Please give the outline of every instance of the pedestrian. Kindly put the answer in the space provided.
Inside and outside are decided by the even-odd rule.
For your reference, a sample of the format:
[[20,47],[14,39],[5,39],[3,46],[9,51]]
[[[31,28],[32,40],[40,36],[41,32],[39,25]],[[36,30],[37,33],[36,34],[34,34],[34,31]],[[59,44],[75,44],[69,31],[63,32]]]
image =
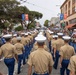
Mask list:
[[[3,55],[4,56],[4,62],[8,69],[8,71],[9,72],[8,75],[13,75],[13,72],[14,72],[15,58],[16,58],[16,60],[18,61],[18,57],[17,56],[16,50],[15,47],[10,42],[12,36],[11,34],[7,34],[3,36],[5,38],[6,42],[4,45],[1,46],[1,48],[0,48],[0,55]],[[15,57],[15,58],[14,57]]]
[[70,59],[75,53],[74,48],[68,44],[68,43],[71,38],[72,37],[67,36],[63,36],[64,42],[65,40],[65,45],[60,48],[60,54],[59,52],[60,56],[60,66],[61,64],[60,71],[60,75],[65,75],[65,69],[66,71],[66,75],[69,75],[70,71],[69,72],[68,66]]
[[64,44],[64,40],[62,39],[63,33],[57,33],[58,37],[58,39],[56,41],[54,47],[55,51],[54,55],[55,53],[55,60],[53,68],[54,66],[54,69],[57,69],[59,58],[60,57],[59,53],[60,49]]
[[[31,74],[34,75],[50,75],[52,70],[53,62],[52,55],[47,51],[45,51],[44,46],[44,42],[46,41],[46,37],[42,36],[43,37],[38,37],[38,36],[34,39],[36,40],[38,45],[38,49],[37,50],[32,52],[29,57],[28,62],[29,67],[28,68],[28,75],[32,75]],[[34,66],[34,73],[32,74],[32,66]]]
[[76,75],[76,55],[75,55],[70,58],[70,62],[68,68],[70,71],[70,75]]
[[22,43],[21,45],[21,37],[17,37],[17,43],[13,46],[15,46],[18,57],[18,69],[17,73],[18,75],[21,71],[20,72],[21,68],[21,63],[23,59],[23,57],[24,47]]

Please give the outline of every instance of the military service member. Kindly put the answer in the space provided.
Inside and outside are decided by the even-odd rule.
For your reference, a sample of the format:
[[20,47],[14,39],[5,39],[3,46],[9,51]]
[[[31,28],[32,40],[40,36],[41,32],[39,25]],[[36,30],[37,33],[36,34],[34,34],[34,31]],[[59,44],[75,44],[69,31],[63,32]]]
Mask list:
[[21,39],[21,37],[17,37],[17,43],[13,46],[15,46],[18,57],[18,75],[20,72],[21,64],[23,57],[24,48],[23,44],[20,43]]
[[53,61],[55,58],[56,48],[55,47],[56,41],[58,37],[57,35],[53,35],[53,38],[51,42],[52,49],[51,53],[52,51]]
[[46,39],[47,38],[43,36],[42,38],[40,37],[36,37],[35,40],[36,40],[38,45],[38,49],[30,54],[30,56],[28,60],[28,66],[29,64],[28,71],[28,75],[31,75],[32,73],[32,66],[34,66],[34,71],[33,75],[49,75],[50,74],[52,70],[53,62],[52,56],[49,52],[45,51],[44,46],[43,48],[44,44],[44,43]]
[[70,75],[76,75],[76,55],[75,55],[70,58],[70,62],[68,68],[70,71]]
[[60,49],[64,44],[64,40],[62,39],[63,33],[57,33],[58,37],[58,39],[56,41],[54,48],[56,50],[55,53],[56,51],[55,55],[55,59],[54,68],[57,69],[59,58],[60,57],[59,53]]
[[61,66],[60,71],[60,75],[65,75],[65,71],[66,69],[66,74],[69,75],[69,73],[68,66],[70,58],[75,54],[74,48],[68,44],[68,43],[71,38],[68,36],[63,36],[64,42],[65,40],[65,45],[60,48],[60,54],[59,52],[60,56],[60,64]]
[[1,45],[0,54],[1,55],[5,56],[4,57],[4,62],[5,64],[8,68],[8,73],[9,71],[8,75],[13,75],[15,62],[14,56],[17,60],[18,62],[18,59],[15,47],[10,43],[10,40],[12,36],[11,34],[7,34],[7,35],[2,36],[5,38],[6,42],[2,47]]
[[17,43],[17,37],[16,39],[17,35],[18,34],[14,34],[12,40],[11,38],[11,42],[13,45]]

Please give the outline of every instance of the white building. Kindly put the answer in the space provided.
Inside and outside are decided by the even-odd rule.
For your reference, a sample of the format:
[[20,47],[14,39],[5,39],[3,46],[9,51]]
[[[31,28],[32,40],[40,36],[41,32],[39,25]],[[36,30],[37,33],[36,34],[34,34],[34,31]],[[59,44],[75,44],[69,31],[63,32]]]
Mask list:
[[52,24],[56,26],[60,26],[60,18],[58,17],[52,17],[50,21],[50,25],[52,25]]

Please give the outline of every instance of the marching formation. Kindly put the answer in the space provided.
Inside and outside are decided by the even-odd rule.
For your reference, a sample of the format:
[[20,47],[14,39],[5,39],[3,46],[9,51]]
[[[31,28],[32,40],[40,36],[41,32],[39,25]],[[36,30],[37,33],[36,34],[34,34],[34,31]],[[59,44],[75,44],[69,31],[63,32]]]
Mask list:
[[[59,64],[60,68],[60,75],[72,75],[76,75],[76,54],[75,56],[76,48],[76,29],[74,29],[74,33],[71,36],[62,32],[58,32],[52,31],[48,29],[44,30],[40,30],[42,31],[36,30],[27,32],[23,31],[24,32],[16,33],[12,34],[12,33],[5,34],[1,36],[0,37],[1,38],[2,38],[3,43],[0,48],[0,58],[4,58],[4,62],[8,69],[8,75],[14,75],[14,74],[16,75],[21,73],[21,67],[22,67],[26,64],[28,64],[28,74],[26,75],[50,75],[52,71],[52,69],[56,69],[57,70]],[[32,70],[33,68],[34,70],[34,71]],[[0,75],[4,75],[2,74],[0,74]],[[66,74],[65,73],[66,70]]]

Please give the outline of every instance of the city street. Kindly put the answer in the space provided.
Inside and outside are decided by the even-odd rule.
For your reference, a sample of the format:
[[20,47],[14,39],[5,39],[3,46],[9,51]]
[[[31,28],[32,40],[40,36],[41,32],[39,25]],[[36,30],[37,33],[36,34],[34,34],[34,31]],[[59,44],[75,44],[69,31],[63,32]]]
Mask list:
[[[7,75],[8,71],[6,66],[3,61],[3,59],[0,63],[0,72],[1,72],[5,75]],[[21,73],[18,75],[27,75],[28,69],[28,65],[26,64],[23,68],[22,66]],[[57,70],[56,70],[53,68],[51,75],[59,75],[60,74],[59,70],[59,66]],[[46,42],[47,46],[49,46],[47,40]]]
[[[0,0],[0,75],[76,75],[76,0],[39,0]],[[52,72],[51,70],[52,67]],[[32,69],[32,73],[31,71]]]

